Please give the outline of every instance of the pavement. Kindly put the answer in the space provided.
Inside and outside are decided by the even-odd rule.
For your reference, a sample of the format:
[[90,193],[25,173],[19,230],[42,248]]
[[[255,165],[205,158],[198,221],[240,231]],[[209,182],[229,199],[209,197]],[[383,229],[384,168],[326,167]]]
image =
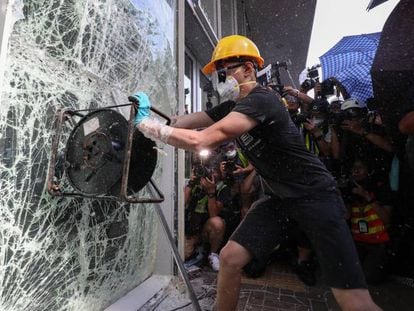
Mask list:
[[[335,311],[340,310],[329,288],[320,283],[320,278],[317,273],[317,285],[308,287],[299,280],[289,265],[275,261],[268,266],[263,276],[256,278],[243,277],[237,311],[326,311],[330,310]],[[375,302],[385,311],[414,311],[414,289],[413,284],[403,284],[403,278],[390,277],[390,279],[378,286],[371,286],[369,290]],[[202,310],[212,310],[216,294],[217,273],[213,271],[207,265],[189,272],[190,279]],[[182,284],[177,284],[166,294],[164,300],[150,310],[163,311],[182,310],[186,311],[195,310],[184,289],[186,287]]]

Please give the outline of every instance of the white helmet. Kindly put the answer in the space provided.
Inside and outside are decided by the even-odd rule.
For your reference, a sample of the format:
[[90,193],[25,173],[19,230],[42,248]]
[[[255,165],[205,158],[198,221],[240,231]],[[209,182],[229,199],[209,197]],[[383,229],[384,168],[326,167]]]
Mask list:
[[349,98],[343,102],[341,106],[341,110],[346,110],[352,108],[357,108],[362,109],[366,108],[366,104],[361,101],[354,98]]

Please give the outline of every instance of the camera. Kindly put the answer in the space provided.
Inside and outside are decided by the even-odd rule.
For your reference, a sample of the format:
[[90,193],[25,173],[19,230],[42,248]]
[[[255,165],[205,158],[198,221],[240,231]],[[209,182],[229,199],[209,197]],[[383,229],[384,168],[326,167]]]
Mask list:
[[340,111],[338,112],[330,112],[328,115],[328,124],[333,125],[339,126],[341,125],[343,121],[347,120],[347,115],[344,111]]
[[234,171],[236,170],[236,166],[235,165],[234,160],[226,160],[224,164],[224,169],[226,176],[232,176]]
[[233,185],[235,181],[235,179],[233,173],[236,169],[236,167],[235,163],[233,159],[229,159],[231,160],[225,160],[224,167],[224,175],[223,177],[225,184],[229,185]]
[[308,122],[308,120],[306,120],[310,118],[310,115],[307,113],[301,113],[294,115],[291,117],[293,122],[298,126],[302,124],[303,123]]
[[211,172],[209,168],[201,164],[196,164],[194,167],[194,174],[197,180],[198,180],[202,177],[207,178],[211,178]]
[[280,62],[278,60],[274,63],[270,64],[261,70],[257,73],[257,77],[259,84],[272,88],[275,91],[281,96],[284,96],[283,90],[284,88],[284,84],[282,84],[280,77],[280,67],[288,71],[288,67],[292,64],[290,60]]
[[319,82],[319,75],[318,68],[320,67],[319,63],[318,65],[315,65],[307,69],[307,79],[304,80],[301,86],[303,89],[308,90],[309,90],[315,87],[316,83]]
[[353,108],[349,108],[351,109],[342,110],[338,112],[334,112],[330,111],[328,115],[328,120],[329,124],[339,126],[346,120],[353,120],[357,119],[362,121],[364,125],[368,120],[368,115],[366,110],[365,109]]
[[335,93],[335,89],[336,83],[332,78],[329,78],[322,81],[321,86],[321,96],[326,98],[327,96],[336,94]]
[[200,185],[200,180],[202,177],[205,178],[211,178],[211,170],[207,167],[203,165],[200,163],[193,165],[193,173],[195,177],[194,179],[190,180],[188,184],[190,187],[194,187],[195,186]]

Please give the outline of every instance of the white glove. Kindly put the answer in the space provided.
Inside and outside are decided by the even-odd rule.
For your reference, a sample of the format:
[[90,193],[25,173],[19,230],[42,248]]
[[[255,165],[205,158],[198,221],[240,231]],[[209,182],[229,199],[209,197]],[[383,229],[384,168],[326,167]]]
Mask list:
[[140,122],[137,126],[138,129],[142,132],[144,136],[153,140],[158,140],[164,143],[168,143],[168,140],[173,130],[173,128],[169,126],[163,124],[158,120],[154,118],[148,117]]

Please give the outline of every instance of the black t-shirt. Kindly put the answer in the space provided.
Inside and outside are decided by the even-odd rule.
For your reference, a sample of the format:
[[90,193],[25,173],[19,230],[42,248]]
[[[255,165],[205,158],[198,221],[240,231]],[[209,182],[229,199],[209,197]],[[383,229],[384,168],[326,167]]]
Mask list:
[[334,188],[336,184],[332,176],[321,161],[313,154],[307,150],[302,138],[290,117],[287,110],[274,92],[258,85],[248,95],[237,103],[229,101],[214,107],[206,113],[216,122],[232,111],[242,113],[254,119],[258,122],[257,126],[237,139],[239,145],[243,152],[272,190],[273,194],[282,198],[295,198],[307,196],[317,191]]

